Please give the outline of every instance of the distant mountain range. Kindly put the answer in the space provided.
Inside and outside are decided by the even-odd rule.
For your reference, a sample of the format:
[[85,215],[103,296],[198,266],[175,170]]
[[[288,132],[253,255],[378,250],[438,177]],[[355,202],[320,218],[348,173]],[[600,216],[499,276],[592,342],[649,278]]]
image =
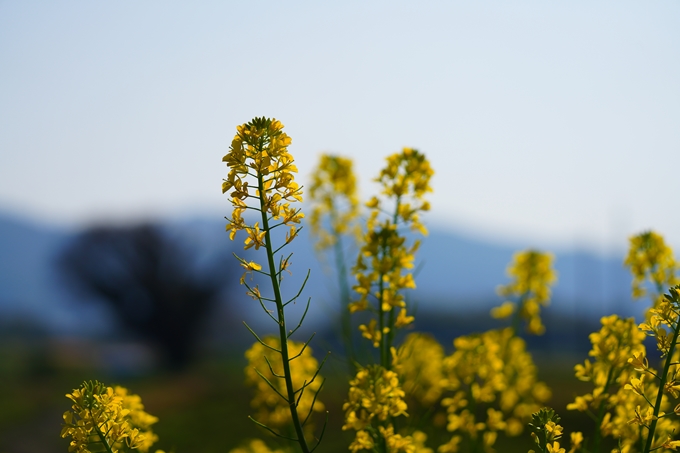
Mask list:
[[[12,215],[0,213],[0,319],[24,318],[33,320],[51,331],[70,333],[99,331],[108,325],[106,307],[101,304],[89,304],[74,300],[74,296],[63,288],[55,262],[57,255],[80,232],[38,224]],[[511,246],[487,242],[450,231],[432,229],[417,254],[417,288],[410,297],[420,312],[429,316],[436,313],[479,315],[503,301],[496,294],[496,287],[509,281],[504,271],[517,250]],[[559,280],[553,292],[553,303],[547,310],[554,316],[595,318],[612,312],[627,316],[641,314],[645,304],[633,302],[630,297],[630,274],[623,266],[623,256],[603,256],[584,250],[554,250]],[[315,254],[305,228],[300,237],[291,243],[293,277],[287,277],[285,289],[292,292],[309,267],[313,273],[302,296],[313,298],[308,322],[318,324],[334,317],[337,286],[333,278],[322,271],[326,266]],[[229,240],[224,230],[224,221],[218,217],[167,221],[164,225],[204,256],[223,250],[239,250]],[[256,302],[241,294],[238,302],[246,308],[242,316],[257,326],[264,319]],[[296,302],[299,311],[304,302]]]

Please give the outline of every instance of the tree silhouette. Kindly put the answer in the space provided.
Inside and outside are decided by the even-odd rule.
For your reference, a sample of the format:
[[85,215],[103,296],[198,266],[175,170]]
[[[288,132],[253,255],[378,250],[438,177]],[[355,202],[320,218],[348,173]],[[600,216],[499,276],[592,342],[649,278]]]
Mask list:
[[226,250],[211,261],[209,266],[199,266],[197,253],[153,224],[144,224],[130,227],[94,227],[80,234],[62,253],[59,260],[63,273],[72,286],[109,304],[116,314],[123,328],[156,348],[166,368],[176,370],[185,367],[191,360],[208,316],[217,305],[220,295],[224,294],[228,284],[236,279],[228,277],[234,261]]

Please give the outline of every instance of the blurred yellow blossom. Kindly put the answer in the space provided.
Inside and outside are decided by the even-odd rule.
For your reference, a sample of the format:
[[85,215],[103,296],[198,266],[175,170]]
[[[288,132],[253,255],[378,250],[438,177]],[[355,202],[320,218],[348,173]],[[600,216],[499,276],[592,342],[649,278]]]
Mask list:
[[651,298],[655,307],[661,301],[665,288],[679,284],[680,282],[677,276],[678,264],[675,259],[672,250],[665,242],[663,236],[653,231],[648,231],[632,237],[629,241],[629,251],[624,263],[629,267],[633,275],[632,292],[634,299],[643,297],[648,293],[643,284],[648,278],[657,294]]
[[385,421],[390,417],[396,417],[402,415],[407,415],[406,411],[407,407],[403,399],[405,395],[400,385],[397,373],[385,369],[378,365],[371,365],[365,368],[360,369],[355,378],[350,381],[349,398],[343,406],[345,413],[345,421],[344,430],[351,429],[359,431],[368,428],[374,420]]
[[534,250],[528,250],[514,254],[512,263],[506,271],[513,280],[508,284],[498,288],[499,294],[505,297],[512,298],[515,302],[507,301],[490,312],[494,318],[505,318],[514,315],[513,328],[518,329],[521,318],[527,322],[526,329],[528,333],[539,335],[543,334],[545,330],[540,317],[540,308],[549,304],[551,292],[550,287],[557,281],[557,274],[553,267],[553,255]]
[[[502,431],[509,436],[515,436],[521,433],[524,424],[529,418],[551,394],[547,386],[537,380],[537,371],[530,354],[526,350],[526,345],[523,339],[514,335],[514,331],[510,328],[499,330],[493,330],[478,334],[459,337],[454,340],[454,353],[443,359],[444,389],[454,394],[442,400],[442,405],[448,409],[448,430],[461,439],[453,441],[456,445],[463,439],[473,443],[482,441],[485,450],[491,450],[497,434],[487,434]],[[486,417],[480,417],[479,411],[474,408],[486,407]],[[444,451],[454,451],[451,442],[442,447]]]
[[345,423],[343,430],[352,429],[356,431],[355,438],[349,448],[353,452],[361,450],[373,450],[380,445],[380,450],[389,453],[434,453],[424,445],[427,437],[423,432],[415,430],[411,436],[395,432],[393,423],[396,417],[409,415],[406,412],[407,406],[404,400],[405,393],[400,386],[399,377],[394,371],[387,370],[379,365],[371,365],[359,370],[355,378],[350,383],[349,397],[343,408],[345,412]]
[[346,258],[348,245],[356,244],[361,238],[361,228],[359,222],[360,207],[357,191],[357,183],[351,159],[335,155],[323,154],[312,174],[312,181],[309,190],[309,201],[311,205],[311,214],[308,219],[311,230],[311,236],[314,241],[315,250],[319,253],[319,257],[325,262],[323,252],[329,249],[333,256],[334,266],[338,282],[340,309],[340,329],[351,374],[355,371],[353,366],[357,362],[354,350],[351,313],[368,308],[363,304],[352,303],[348,262]]
[[403,343],[398,349],[396,361],[394,368],[402,380],[402,387],[407,395],[414,398],[426,407],[436,402],[442,395],[444,379],[442,371],[442,361],[444,357],[444,349],[432,336],[421,333],[413,333],[406,336]]
[[123,398],[122,404],[124,409],[129,411],[128,416],[132,427],[138,429],[142,438],[139,443],[138,450],[145,453],[158,440],[158,436],[152,432],[151,426],[158,422],[158,418],[146,412],[140,396],[135,394],[130,394],[126,388],[119,386],[114,387],[114,394]]
[[580,432],[572,432],[570,435],[571,447],[569,451],[569,453],[574,453],[580,448],[581,448],[583,441],[583,434]]
[[[309,197],[312,204],[309,220],[312,235],[315,239],[315,249],[322,250],[334,246],[341,235],[351,233],[358,236],[360,231],[357,222],[359,214],[359,201],[357,191],[357,183],[353,168],[353,163],[351,159],[334,155],[322,154],[317,167],[312,174],[312,180],[309,190]],[[323,220],[327,217],[327,221]]]

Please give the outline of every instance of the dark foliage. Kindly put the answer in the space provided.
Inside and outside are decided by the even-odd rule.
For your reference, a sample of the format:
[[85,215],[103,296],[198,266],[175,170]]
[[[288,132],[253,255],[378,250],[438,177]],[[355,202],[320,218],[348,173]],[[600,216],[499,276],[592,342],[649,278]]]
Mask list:
[[59,263],[63,273],[73,288],[87,293],[109,304],[114,310],[123,329],[155,347],[158,351],[166,369],[183,369],[191,360],[207,319],[216,307],[220,297],[227,294],[227,285],[238,279],[234,276],[233,259],[227,249],[200,265],[199,253],[152,223],[129,227],[94,227],[80,234],[61,254]]

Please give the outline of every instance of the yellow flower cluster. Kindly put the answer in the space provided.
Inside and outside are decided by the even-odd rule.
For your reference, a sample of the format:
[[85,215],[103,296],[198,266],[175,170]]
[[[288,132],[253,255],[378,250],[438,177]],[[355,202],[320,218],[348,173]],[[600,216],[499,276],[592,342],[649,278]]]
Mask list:
[[358,432],[354,440],[350,445],[349,449],[353,452],[364,450],[379,451],[389,453],[396,453],[400,452],[411,453],[433,453],[432,449],[426,447],[423,442],[428,438],[423,432],[417,431],[411,436],[403,436],[399,434],[395,434],[393,426],[390,424],[386,427],[378,426],[378,436],[373,436],[367,431],[362,431]]
[[[647,322],[640,324],[639,329],[656,339],[658,349],[665,362],[661,373],[651,368],[644,354],[636,354],[628,359],[628,363],[642,374],[631,378],[625,389],[642,398],[641,404],[644,410],[638,404],[635,408],[633,419],[628,423],[646,427],[648,431],[647,445],[651,447],[657,444],[655,448],[676,449],[680,444],[679,440],[672,440],[672,435],[680,432],[680,424],[677,418],[670,418],[668,413],[673,405],[671,397],[677,401],[680,394],[680,371],[679,366],[680,355],[677,350],[678,336],[680,329],[680,286],[674,286],[655,307],[649,310]],[[673,412],[680,416],[680,404],[676,404]],[[644,380],[649,377],[653,380],[648,383]]]
[[[661,353],[661,357],[667,356],[677,340],[673,338],[674,329],[676,329],[679,315],[678,310],[680,307],[673,303],[673,299],[669,298],[663,298],[656,308],[649,309],[650,316],[648,321],[639,325],[640,330],[650,336],[655,337],[657,344],[657,348]],[[669,289],[671,294],[677,294],[677,287]]]
[[399,348],[392,368],[398,373],[402,382],[402,387],[407,396],[414,398],[424,406],[429,406],[438,401],[442,393],[444,380],[442,369],[442,363],[445,354],[443,348],[432,336],[421,333],[411,333],[405,337],[403,344]]
[[509,436],[517,436],[522,432],[525,421],[539,408],[539,403],[549,400],[551,392],[543,382],[537,381],[537,370],[523,340],[515,335],[511,327],[500,330],[491,330],[484,333],[458,337],[454,341],[455,352],[444,358],[443,363],[446,390],[453,392],[453,396],[442,399],[442,404],[448,410],[448,423],[447,430],[454,433],[450,441],[439,449],[440,453],[457,452],[464,437],[476,445],[482,445],[486,451],[491,451],[499,431],[503,431]]
[[[626,389],[626,384],[638,376],[632,366],[628,365],[630,357],[637,357],[640,361],[645,357],[646,351],[643,342],[645,335],[637,327],[633,318],[621,319],[616,314],[601,318],[602,329],[589,335],[592,346],[589,355],[593,358],[575,366],[575,375],[579,380],[592,382],[594,388],[592,392],[575,398],[575,401],[567,406],[567,410],[576,410],[590,414],[596,421],[596,428],[604,438],[608,436],[621,440],[622,444],[629,447],[636,444],[639,438],[639,429],[630,423],[635,408],[644,402],[644,397]],[[599,443],[599,433],[594,442]]]
[[[394,198],[396,202],[396,212],[393,222],[396,223],[400,220],[410,225],[411,229],[419,231],[423,234],[427,234],[427,230],[420,221],[418,211],[428,211],[430,207],[429,203],[423,199],[426,194],[433,191],[430,185],[430,179],[434,175],[434,171],[424,154],[413,148],[403,148],[401,152],[387,157],[387,165],[380,173],[376,180],[382,187],[382,194],[389,198]],[[380,201],[374,197],[369,203],[369,207],[379,207]]]
[[[630,383],[624,387],[627,391],[638,396],[640,403],[632,407],[628,405],[624,408],[628,417],[628,423],[631,427],[628,433],[621,430],[621,435],[630,436],[634,430],[638,432],[637,436],[622,438],[620,444],[622,448],[614,452],[628,453],[636,451],[636,447],[646,440],[640,438],[640,433],[649,436],[650,429],[654,431],[653,439],[647,439],[650,443],[651,451],[657,451],[666,452],[670,450],[675,451],[680,445],[680,440],[673,440],[673,435],[677,436],[680,425],[676,419],[670,418],[673,414],[660,410],[655,414],[654,406],[650,403],[658,394],[658,386],[644,382],[644,374],[638,379],[633,377]],[[668,396],[664,394],[659,408],[667,409],[671,408]],[[603,431],[609,427],[603,423]]]
[[640,298],[648,294],[643,284],[648,277],[656,292],[656,297],[653,297],[654,306],[663,299],[663,292],[665,288],[680,284],[677,274],[679,267],[674,257],[672,249],[667,245],[661,235],[652,231],[648,231],[630,238],[630,245],[628,254],[625,260],[625,265],[629,267],[633,275],[632,292],[634,298]]
[[429,210],[429,203],[422,198],[431,189],[429,182],[433,172],[424,155],[414,149],[404,148],[401,153],[397,153],[387,158],[387,165],[376,180],[382,185],[382,193],[386,196],[394,199],[394,210],[391,216],[380,221],[381,202],[376,196],[366,204],[371,210],[367,225],[367,229],[354,271],[358,282],[353,288],[360,296],[358,300],[349,304],[350,313],[371,309],[370,296],[375,299],[377,307],[372,310],[378,315],[367,325],[360,325],[362,335],[372,341],[375,347],[381,347],[382,364],[386,366],[394,329],[408,326],[414,319],[407,314],[403,290],[416,288],[413,276],[407,270],[413,268],[414,254],[420,246],[419,241],[415,241],[411,246],[407,246],[405,237],[398,231],[398,226],[402,224],[426,234],[426,230],[420,222],[418,212]]
[[370,426],[373,420],[385,421],[390,417],[396,417],[402,415],[407,415],[406,411],[407,407],[403,399],[405,395],[400,385],[397,373],[386,369],[378,365],[372,365],[359,370],[354,379],[350,381],[349,399],[342,408],[346,411],[346,422],[342,429],[353,429],[359,431],[363,430]]
[[[283,368],[281,354],[271,348],[280,348],[279,338],[274,336],[267,336],[262,339],[270,348],[256,341],[251,348],[247,350],[245,355],[248,361],[248,365],[245,370],[246,378],[246,384],[255,388],[255,393],[250,405],[257,410],[255,418],[260,423],[267,425],[272,428],[281,428],[291,423],[291,407],[282,396],[287,394],[285,381],[283,377]],[[288,351],[291,358],[291,375],[294,388],[298,389],[306,385],[300,396],[298,392],[297,409],[303,420],[312,411],[323,411],[324,405],[315,397],[321,387],[321,381],[317,375],[319,367],[318,361],[313,357],[311,348],[299,342],[288,340]],[[311,427],[310,423],[305,427]]]
[[[313,205],[309,219],[312,235],[316,237],[315,249],[323,250],[333,246],[341,235],[352,233],[358,236],[359,230],[356,221],[359,215],[359,203],[356,178],[353,171],[353,164],[351,159],[333,155],[323,154],[317,167],[313,173],[311,185],[309,189],[309,195]],[[324,229],[324,216],[328,216],[328,230]]]
[[129,411],[128,415],[130,424],[135,428],[139,430],[142,435],[138,449],[142,452],[147,452],[152,445],[158,440],[158,436],[152,431],[151,426],[158,422],[158,418],[146,412],[140,396],[135,394],[130,394],[126,388],[117,385],[114,389],[115,394],[123,398],[123,409]]
[[[558,441],[563,436],[563,427],[559,424],[560,418],[552,409],[544,407],[532,415],[532,420],[528,425],[533,429],[531,434],[541,453],[567,453],[565,448],[561,447]],[[575,432],[571,434],[571,447],[568,453],[574,453],[580,448],[583,442],[583,436],[581,432]],[[535,453],[534,450],[529,450],[529,453]]]
[[[302,201],[301,189],[294,180],[294,175],[297,171],[294,161],[287,149],[292,139],[282,130],[283,126],[278,120],[265,118],[255,118],[251,122],[238,126],[228,154],[222,159],[230,169],[228,176],[222,183],[222,193],[230,191],[231,201],[234,209],[226,227],[232,241],[237,231],[244,230],[247,234],[244,245],[245,249],[267,246],[266,237],[269,230],[281,225],[289,226],[289,230],[286,234],[285,243],[289,242],[297,236],[299,224],[304,215],[299,209],[291,208],[291,202]],[[248,208],[261,212],[261,220],[251,225],[246,223],[243,214]],[[262,267],[258,264],[241,260],[242,265],[247,271],[258,270]],[[247,202],[250,197],[259,201],[255,207],[249,206]],[[280,220],[276,225],[268,225],[271,220]],[[252,188],[250,182],[255,184]]]
[[506,301],[499,307],[493,309],[491,313],[494,318],[505,318],[515,314],[514,328],[518,327],[521,318],[528,322],[526,329],[528,333],[539,335],[544,333],[545,329],[540,317],[541,306],[548,306],[551,293],[550,287],[557,281],[557,275],[553,267],[553,255],[533,250],[528,250],[514,254],[513,261],[506,271],[513,280],[507,285],[499,287],[498,292],[502,296],[516,299],[517,302]]
[[157,422],[157,418],[146,413],[140,399],[137,395],[129,395],[126,389],[119,387],[113,388],[96,381],[85,382],[79,389],[74,389],[72,393],[66,395],[73,403],[71,410],[63,414],[64,423],[61,433],[62,438],[71,437],[69,452],[87,453],[98,451],[110,451],[114,452],[136,449],[143,452],[147,452],[150,446],[158,439],[151,429],[151,425]]
[[378,365],[371,365],[359,370],[354,379],[350,381],[349,398],[343,406],[345,413],[345,423],[342,429],[347,430],[352,429],[356,431],[355,439],[349,447],[354,452],[364,449],[373,450],[375,446],[380,445],[386,446],[386,451],[393,453],[400,451],[414,453],[413,438],[395,433],[390,420],[401,415],[407,416],[407,406],[403,398],[405,394],[400,385],[397,373],[386,369]]

